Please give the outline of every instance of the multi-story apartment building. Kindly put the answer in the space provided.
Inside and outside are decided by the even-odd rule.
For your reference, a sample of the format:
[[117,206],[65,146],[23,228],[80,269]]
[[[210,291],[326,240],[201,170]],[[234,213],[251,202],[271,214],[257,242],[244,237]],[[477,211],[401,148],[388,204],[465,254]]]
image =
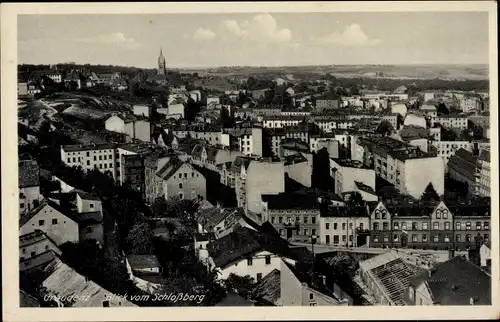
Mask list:
[[285,169],[283,161],[275,162],[264,160],[255,160],[250,163],[246,171],[245,185],[246,195],[246,200],[245,211],[251,214],[258,215],[262,214],[262,201],[261,196],[267,194],[277,194],[285,192]]
[[369,229],[370,218],[369,216],[367,207],[362,206],[360,207],[330,207],[328,210],[321,214],[319,228],[318,240],[320,244],[323,244],[348,247],[357,247],[358,233]]
[[230,148],[240,150],[244,155],[261,156],[263,155],[263,142],[262,133],[263,129],[259,127],[253,127],[251,128],[232,128],[224,129],[222,133],[229,134],[230,140]]
[[298,139],[304,142],[309,143],[309,129],[307,124],[303,125],[302,123],[301,125],[293,126],[289,126],[285,127],[285,137],[288,138],[293,138]]
[[297,126],[297,125],[305,120],[305,116],[296,116],[274,115],[270,115],[268,116],[264,116],[262,119],[263,127],[266,128],[280,128],[293,126]]
[[356,182],[360,182],[369,187],[375,190],[375,173],[374,169],[370,168],[359,161],[344,159],[336,159],[330,158],[330,163],[331,175],[335,183],[335,192],[339,194],[350,191],[354,191],[356,186]]
[[455,116],[440,116],[432,118],[431,119],[431,126],[433,126],[437,123],[441,124],[443,126],[448,128],[452,128],[462,130],[464,130],[468,128],[468,121],[467,116],[461,116],[457,115]]
[[262,204],[262,220],[270,222],[283,238],[293,242],[310,242],[310,237],[318,234],[320,226],[320,204],[316,196],[312,194],[299,194],[301,193],[289,194],[282,193],[278,194],[263,194],[261,198]]
[[445,165],[445,169],[447,169],[447,165],[450,159],[459,149],[463,149],[472,152],[472,143],[468,141],[441,141],[429,140],[428,143],[436,148],[438,156],[441,157]]
[[19,173],[18,171],[19,179],[18,183],[19,187],[19,213],[21,214],[36,208],[39,204],[41,199],[44,199],[40,193],[40,169],[36,161],[32,160],[20,160],[18,164],[19,166]]
[[437,117],[437,109],[435,105],[433,104],[428,103],[424,103],[420,108],[419,110],[425,115],[429,117],[433,118]]
[[480,196],[491,197],[491,179],[490,175],[491,169],[491,163],[490,148],[485,148],[480,151],[477,161],[476,176],[476,194]]
[[468,190],[469,194],[474,194],[476,191],[476,179],[477,157],[472,154],[472,152],[464,149],[459,149],[450,159],[447,165],[447,171],[451,178],[455,180],[460,182],[467,183]]
[[212,170],[217,171],[217,166],[223,164],[228,163],[232,163],[238,157],[243,156],[242,152],[237,150],[231,150],[223,148],[218,148],[204,144],[196,144],[191,153],[191,161],[195,164],[201,166],[206,167]]
[[[441,158],[432,154],[424,152],[418,147],[409,144],[390,137],[383,137],[381,138],[362,138],[358,139],[356,144],[364,147],[364,160],[367,165],[374,167],[376,175],[394,185],[397,191],[402,194],[409,195],[415,198],[420,198],[428,184],[431,183],[438,194],[441,195],[444,193],[444,164]],[[421,173],[426,173],[426,176],[422,176]]]
[[286,137],[286,133],[284,128],[266,128],[262,130],[266,132],[264,135],[267,139],[265,143],[269,146],[271,151],[273,155],[274,156],[279,156],[281,143]]
[[447,207],[444,202],[440,202],[436,205],[399,205],[395,207],[389,207],[380,202],[372,209],[370,216],[370,247],[387,247],[429,249],[450,249],[463,250],[474,247],[475,241],[472,235],[474,231],[486,240],[490,238],[490,226],[489,205],[460,205],[452,207]]
[[316,100],[316,109],[319,111],[327,110],[331,110],[338,109],[340,104],[339,100],[337,99],[319,99],[321,100]]
[[349,129],[353,127],[356,122],[347,118],[343,116],[331,116],[317,115],[311,117],[314,123],[317,124],[320,129],[327,133],[330,133],[337,129]]
[[480,107],[480,101],[478,98],[474,97],[464,97],[460,99],[459,98],[459,102],[460,110],[465,113],[469,113],[469,112],[478,110]]
[[61,83],[62,81],[62,74],[59,72],[50,72],[45,75],[46,76],[51,79],[55,82],[57,83]]

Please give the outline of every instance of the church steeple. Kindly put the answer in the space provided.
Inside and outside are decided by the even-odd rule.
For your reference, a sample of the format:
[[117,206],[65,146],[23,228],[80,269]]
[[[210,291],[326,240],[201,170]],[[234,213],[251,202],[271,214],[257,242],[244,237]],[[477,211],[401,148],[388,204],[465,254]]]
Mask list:
[[160,54],[158,60],[158,75],[165,75],[166,73],[166,61],[164,55],[163,57],[162,48],[161,46],[160,50]]

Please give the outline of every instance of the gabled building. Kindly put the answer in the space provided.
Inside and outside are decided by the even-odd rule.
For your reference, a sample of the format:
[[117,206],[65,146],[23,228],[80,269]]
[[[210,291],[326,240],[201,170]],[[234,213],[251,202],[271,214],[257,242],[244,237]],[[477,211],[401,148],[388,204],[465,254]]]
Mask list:
[[487,274],[479,267],[459,256],[457,256],[426,271],[411,279],[407,291],[407,299],[408,305],[451,305],[455,306],[466,305],[492,305],[491,277]]
[[219,279],[225,279],[232,273],[242,277],[248,275],[258,282],[266,275],[275,269],[281,269],[281,259],[286,260],[293,264],[300,259],[301,253],[295,248],[291,248],[286,241],[274,236],[266,234],[246,228],[239,228],[233,232],[208,244],[207,248],[209,257],[206,263],[209,267],[215,267],[219,269]]
[[20,270],[23,271],[31,270],[44,265],[53,260],[55,254],[60,255],[61,251],[57,245],[47,234],[40,230],[36,230],[30,233],[19,236],[19,244]]

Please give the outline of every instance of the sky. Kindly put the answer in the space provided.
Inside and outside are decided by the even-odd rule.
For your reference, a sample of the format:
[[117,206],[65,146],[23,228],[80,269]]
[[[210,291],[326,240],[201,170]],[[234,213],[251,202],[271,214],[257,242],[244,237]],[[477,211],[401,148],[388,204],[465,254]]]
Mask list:
[[169,68],[177,68],[231,66],[281,66],[367,64],[488,64],[488,12],[326,12],[322,13],[293,13],[149,14],[22,15],[18,16],[18,63],[49,64],[68,62],[96,64],[108,64],[146,68],[155,68],[161,47]]

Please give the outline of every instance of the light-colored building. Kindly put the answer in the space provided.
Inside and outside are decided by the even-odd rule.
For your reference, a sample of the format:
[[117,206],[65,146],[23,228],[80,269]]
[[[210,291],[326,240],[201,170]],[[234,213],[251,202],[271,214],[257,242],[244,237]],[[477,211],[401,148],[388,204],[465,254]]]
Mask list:
[[168,109],[168,115],[175,115],[180,114],[182,119],[183,118],[185,117],[185,108],[184,104],[169,104]]
[[191,159],[193,163],[202,166],[209,168],[216,171],[218,165],[230,162],[234,162],[236,158],[243,155],[241,151],[235,150],[223,149],[201,144],[196,144],[191,153]]
[[298,154],[286,156],[284,159],[285,173],[292,179],[307,187],[311,187],[312,165],[312,156],[308,159],[305,155],[301,153],[296,153]]
[[52,202],[44,200],[37,208],[20,217],[19,228],[19,234],[24,235],[35,232],[35,230],[40,230],[46,233],[49,238],[58,246],[67,242],[71,242],[78,243],[80,239],[78,223],[63,211],[59,209],[58,205]]
[[425,117],[422,115],[420,115],[412,113],[408,113],[405,118],[404,121],[404,126],[416,126],[420,127],[425,128],[427,127],[427,123]]
[[420,107],[420,111],[425,115],[432,118],[435,117],[437,117],[437,109],[435,105],[433,104],[424,104]]
[[338,99],[322,99],[316,101],[316,109],[320,111],[327,110],[331,110],[338,109],[340,105]]
[[408,111],[406,104],[402,103],[394,103],[396,104],[391,104],[391,112],[396,114],[400,114],[403,118],[407,116],[406,115]]
[[435,93],[433,92],[426,92],[422,94],[423,100],[425,102],[432,100],[435,98]]
[[51,73],[47,73],[46,76],[51,79],[55,82],[57,83],[61,83],[62,81],[62,74],[58,72],[49,72]]
[[[59,255],[62,253],[57,245],[47,234],[40,230],[34,230],[32,233],[24,234],[19,236],[19,252],[20,260],[23,261],[33,258],[43,253],[52,251]],[[23,269],[26,269],[26,265],[24,265]]]
[[429,144],[433,146],[437,149],[438,156],[442,158],[445,165],[445,169],[447,169],[448,162],[449,162],[451,157],[460,149],[463,149],[472,152],[472,143],[468,141],[439,141],[429,140]]
[[150,106],[144,105],[134,105],[133,108],[133,114],[137,116],[143,116],[149,118],[151,114],[152,109]]
[[468,121],[467,116],[437,116],[439,117],[431,118],[431,126],[433,126],[437,123],[438,123],[447,128],[450,128],[464,130],[468,128]]
[[481,267],[486,268],[490,268],[491,270],[491,242],[487,242],[482,245],[479,252],[480,252],[480,263]]
[[334,159],[330,157],[330,165],[331,175],[335,183],[335,192],[338,194],[356,190],[356,181],[361,183],[375,190],[375,170],[366,166],[361,162],[353,160]]
[[330,207],[326,213],[322,214],[319,220],[319,243],[344,247],[356,247],[358,246],[357,242],[358,232],[369,229],[370,218],[366,207],[362,206],[358,207]]
[[206,184],[206,180],[204,176],[190,164],[182,161],[176,158],[171,158],[168,162],[164,164],[162,168],[156,172],[157,179],[152,182],[157,185],[156,190],[156,195],[149,198],[154,200],[154,198],[163,197],[168,200],[169,198],[192,199],[202,198],[206,200],[206,192],[207,188]]
[[266,128],[280,128],[292,126],[296,126],[300,123],[304,121],[305,116],[291,116],[275,115],[272,115],[268,116],[264,116],[262,121],[263,123],[263,127]]
[[468,112],[476,111],[480,109],[480,104],[481,104],[479,99],[475,97],[465,97],[460,99],[459,98],[459,102],[460,110],[465,113],[470,113]]
[[[263,129],[259,127],[253,127],[249,128],[224,129],[222,133],[225,134],[229,134],[230,140],[230,144],[231,148],[238,149],[245,155],[263,157],[263,142],[262,133]],[[223,140],[227,140],[226,138]]]
[[[444,177],[445,167],[441,157],[424,152],[420,148],[387,136],[382,138],[360,138],[356,144],[362,145],[365,151],[364,156],[365,163],[374,167],[375,173],[395,186],[396,190],[403,194],[406,194],[419,199],[429,183],[432,183],[437,193],[441,196],[444,192]],[[426,176],[422,176],[421,173],[426,173]]]
[[285,172],[284,162],[275,162],[259,161],[255,160],[255,161],[250,162],[246,171],[245,182],[246,199],[245,210],[253,214],[262,214],[262,201],[261,196],[265,194],[277,194],[285,192],[285,185],[284,170]]

